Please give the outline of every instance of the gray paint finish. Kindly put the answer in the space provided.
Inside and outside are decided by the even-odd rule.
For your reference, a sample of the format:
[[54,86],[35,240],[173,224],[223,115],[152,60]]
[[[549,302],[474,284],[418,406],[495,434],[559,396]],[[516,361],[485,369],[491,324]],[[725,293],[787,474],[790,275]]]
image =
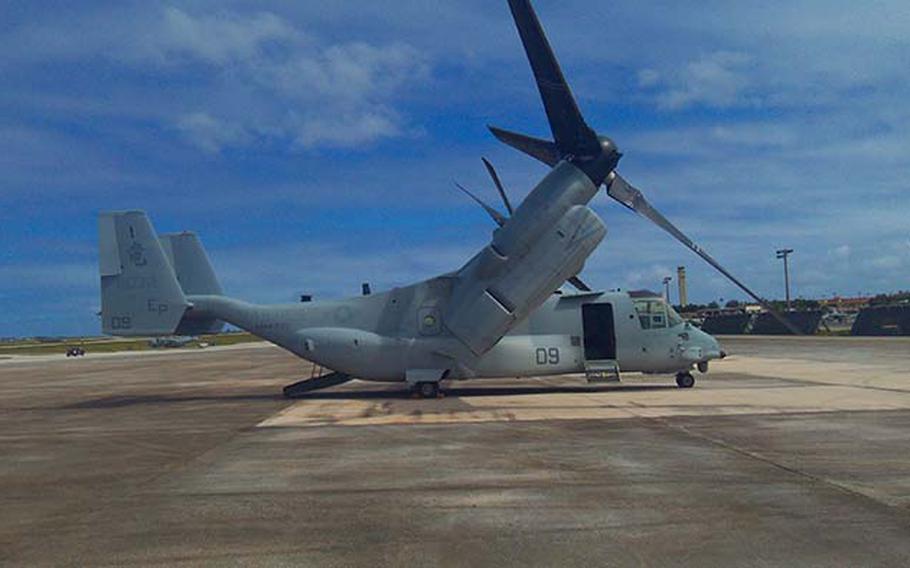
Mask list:
[[[489,243],[457,271],[388,292],[338,301],[300,305],[258,306],[224,296],[196,235],[168,235],[159,240],[146,216],[142,212],[105,213],[100,220],[103,325],[105,333],[120,335],[168,335],[215,328],[224,320],[337,372],[366,379],[417,383],[476,377],[529,376],[586,371],[588,362],[582,349],[584,302],[609,302],[613,305],[615,329],[604,332],[603,337],[616,336],[617,363],[624,370],[687,373],[693,365],[723,356],[714,338],[682,324],[657,329],[640,325],[630,297],[591,294],[575,298],[554,299],[553,294],[564,282],[577,280],[587,258],[606,237],[607,227],[588,205],[604,183],[616,178],[614,170],[621,156],[614,143],[587,126],[529,0],[509,0],[510,8],[534,73],[555,143],[506,134],[505,142],[520,142],[519,149],[553,158],[552,168],[513,211],[503,192],[510,217],[491,213],[498,225]],[[502,187],[491,166],[487,163],[498,189]],[[672,312],[662,307],[664,321]]]
[[[262,306],[216,294],[184,295],[172,265],[143,213],[105,213],[103,223],[117,227],[118,242],[115,250],[129,260],[120,275],[103,277],[103,315],[108,333],[119,335],[169,335],[196,322],[227,321],[298,355],[338,372],[370,380],[404,381],[412,371],[436,370],[436,380],[482,377],[530,376],[584,372],[582,305],[608,302],[614,307],[617,360],[622,371],[674,372],[689,369],[696,361],[682,357],[690,348],[700,351],[699,361],[718,357],[721,351],[712,337],[682,324],[664,329],[643,329],[628,293],[591,293],[562,296],[549,293],[531,313],[517,320],[490,346],[478,354],[450,330],[446,314],[459,304],[452,300],[455,290],[467,282],[487,282],[474,275],[483,252],[458,272],[389,291],[337,301]],[[195,258],[206,266],[210,265],[199,244]],[[540,350],[558,353],[540,360]],[[141,248],[142,259],[134,253]],[[139,281],[138,289],[128,289]],[[194,250],[199,241],[192,239]]]

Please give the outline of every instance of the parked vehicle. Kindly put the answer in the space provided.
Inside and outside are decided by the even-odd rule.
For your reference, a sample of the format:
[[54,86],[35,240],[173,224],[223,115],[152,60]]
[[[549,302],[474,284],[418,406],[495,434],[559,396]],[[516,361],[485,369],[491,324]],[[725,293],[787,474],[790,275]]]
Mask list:
[[72,346],[67,349],[66,353],[66,357],[82,357],[86,355],[86,351],[82,347],[78,346]]

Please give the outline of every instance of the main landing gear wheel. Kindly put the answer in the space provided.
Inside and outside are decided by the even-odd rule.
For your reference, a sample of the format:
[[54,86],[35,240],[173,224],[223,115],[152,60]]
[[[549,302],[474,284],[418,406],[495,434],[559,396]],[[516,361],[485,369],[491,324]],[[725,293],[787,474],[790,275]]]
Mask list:
[[416,385],[416,392],[420,398],[430,399],[439,397],[439,382],[421,382]]
[[687,372],[688,373],[681,373],[677,374],[676,379],[677,384],[679,388],[692,388],[695,384],[695,379],[692,374]]

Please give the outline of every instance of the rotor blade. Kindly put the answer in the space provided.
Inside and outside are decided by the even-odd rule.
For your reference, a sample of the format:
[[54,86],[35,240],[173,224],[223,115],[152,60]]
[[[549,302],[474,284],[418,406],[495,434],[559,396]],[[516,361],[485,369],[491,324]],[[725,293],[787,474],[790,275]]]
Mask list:
[[593,155],[601,150],[596,134],[585,122],[538,18],[529,0],[509,0],[510,8],[534,74],[556,144],[562,153],[580,156]]
[[505,224],[507,219],[498,211],[487,204],[482,200],[456,181],[455,186],[467,195],[484,209],[497,224],[501,227]]
[[492,178],[496,187],[499,192],[510,217],[514,213],[513,208],[508,198],[503,185],[494,167],[486,158],[481,158],[488,172]]
[[574,287],[578,290],[582,292],[590,292],[593,290],[577,276],[576,276],[569,279],[568,282]]
[[492,134],[500,141],[552,167],[556,166],[562,157],[555,143],[552,142],[505,130],[492,126],[487,126]]
[[609,195],[631,210],[652,221],[698,255],[751,297],[776,318],[779,322],[796,335],[803,335],[802,331],[770,305],[767,301],[759,296],[733,275],[683,233],[650,204],[639,190],[630,184],[618,174],[614,175],[608,182],[608,191]]

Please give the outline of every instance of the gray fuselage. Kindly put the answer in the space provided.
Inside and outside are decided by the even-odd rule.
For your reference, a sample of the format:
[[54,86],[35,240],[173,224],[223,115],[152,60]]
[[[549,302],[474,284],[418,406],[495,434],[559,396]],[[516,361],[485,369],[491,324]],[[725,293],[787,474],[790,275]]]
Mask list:
[[713,337],[674,318],[663,326],[645,329],[630,294],[616,292],[553,296],[482,356],[476,356],[456,339],[443,332],[438,308],[423,302],[439,288],[446,286],[447,276],[412,286],[374,295],[337,301],[269,306],[258,306],[220,296],[188,297],[200,318],[212,314],[324,367],[366,380],[383,381],[405,381],[410,371],[425,369],[446,369],[445,379],[524,377],[584,372],[587,361],[583,305],[612,305],[614,330],[605,330],[615,338],[615,360],[623,372],[673,373],[688,370],[695,364],[720,357],[720,348]]

